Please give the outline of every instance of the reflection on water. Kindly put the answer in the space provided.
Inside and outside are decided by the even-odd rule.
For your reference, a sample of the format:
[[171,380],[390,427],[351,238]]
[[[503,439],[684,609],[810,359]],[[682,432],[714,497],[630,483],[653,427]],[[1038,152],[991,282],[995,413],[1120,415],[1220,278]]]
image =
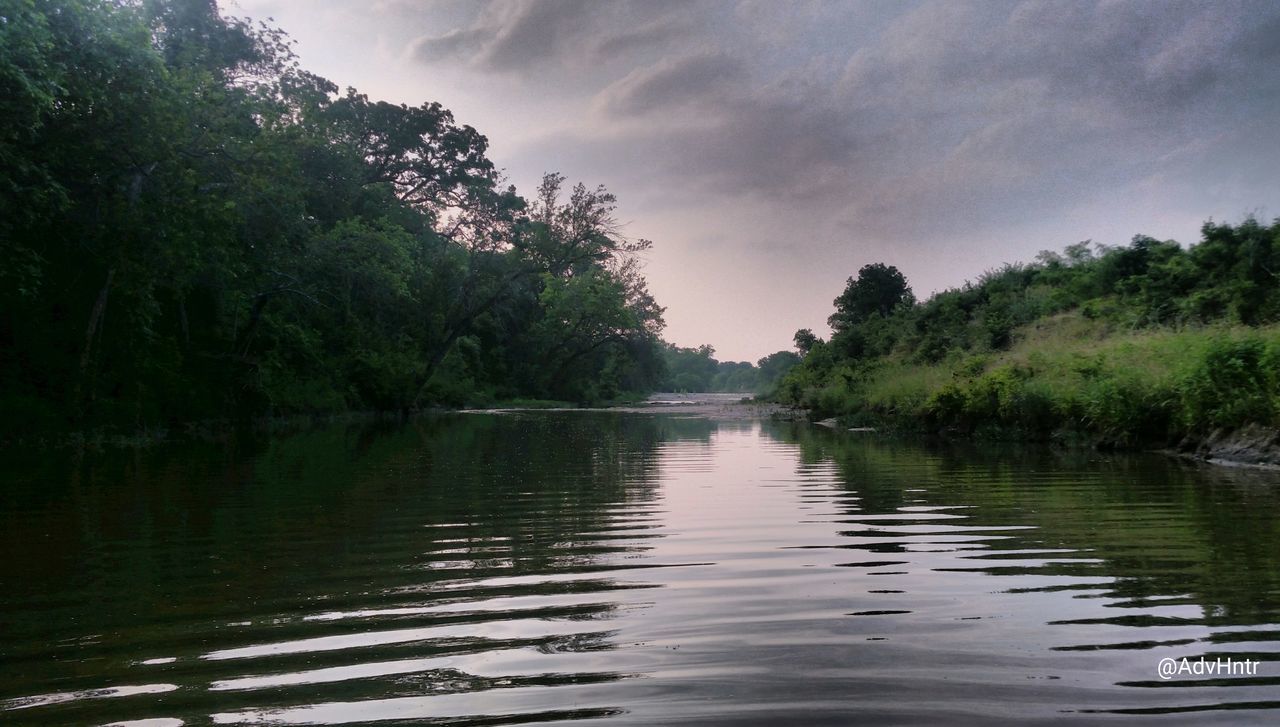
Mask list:
[[[68,460],[7,461],[0,504],[0,722],[20,724],[508,724],[576,719],[618,724],[1009,723],[1141,719],[1273,723],[1280,710],[1280,475],[1194,468],[1156,457],[1104,458],[1036,450],[929,449],[806,426],[641,414],[546,412],[450,415],[394,426],[332,429],[236,446],[191,445]],[[1160,659],[1260,661],[1255,675],[1158,676]]]

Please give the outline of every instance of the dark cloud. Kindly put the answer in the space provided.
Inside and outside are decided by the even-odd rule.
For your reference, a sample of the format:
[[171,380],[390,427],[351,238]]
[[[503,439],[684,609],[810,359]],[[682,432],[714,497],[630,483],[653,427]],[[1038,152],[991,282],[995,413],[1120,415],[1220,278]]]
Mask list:
[[1280,4],[1273,0],[913,0],[907,4],[869,0],[402,0],[307,2],[303,0],[240,0],[274,12],[277,5],[315,35],[299,35],[300,49],[320,49],[314,60],[369,90],[409,102],[437,98],[492,137],[494,158],[527,191],[545,169],[617,190],[634,234],[655,238],[652,283],[669,310],[673,340],[687,345],[713,341],[734,358],[761,355],[786,343],[796,327],[821,325],[844,278],[869,261],[900,265],[920,293],[959,283],[988,267],[1088,237],[1116,244],[1139,232],[1191,242],[1204,218],[1234,219],[1280,206]]
[[473,55],[477,49],[492,39],[492,34],[485,30],[477,28],[455,28],[442,35],[416,42],[413,51],[415,57],[425,61],[432,61]]
[[732,98],[748,80],[745,69],[741,61],[722,53],[695,55],[665,60],[653,66],[636,69],[598,94],[598,104],[609,116],[620,117],[653,113],[667,114],[694,105],[706,107],[714,100]]
[[738,216],[701,229],[697,245],[716,239],[753,259],[771,258],[771,268],[855,254],[900,262],[923,273],[921,291],[953,284],[957,259],[987,266],[1089,236],[1023,241],[1016,235],[1104,216],[1116,227],[1127,227],[1128,206],[1143,208],[1126,234],[1150,231],[1166,219],[1204,218],[1239,198],[1237,214],[1271,203],[1280,192],[1280,78],[1280,5],[1271,0],[1126,2],[1115,0],[970,2],[935,0],[910,4],[806,4],[791,12],[761,1],[657,7],[633,2],[591,3],[553,2],[492,4],[472,23],[419,43],[419,58],[446,53],[484,72],[507,71],[587,101],[559,126],[520,151],[519,163],[553,160],[577,174],[602,179],[689,225],[701,210],[738,210]]
[[[947,2],[924,5],[899,19],[875,46],[863,49],[852,57],[840,88],[852,120],[863,130],[901,128],[900,136],[887,138],[885,177],[869,196],[851,200],[850,213],[868,220],[911,219],[921,222],[959,219],[974,224],[1061,208],[1065,202],[1106,194],[1155,172],[1162,158],[1260,114],[1277,112],[1277,79],[1272,71],[1276,40],[1263,41],[1258,29],[1275,25],[1280,7],[1263,3],[1096,3],[1028,2],[1000,5],[965,5]],[[931,211],[926,217],[893,214],[911,209]],[[1262,152],[1276,158],[1280,143]]]
[[657,0],[511,0],[486,2],[470,26],[452,29],[442,34],[417,38],[410,49],[413,56],[421,61],[461,60],[485,71],[526,73],[546,64],[575,67],[647,48],[659,48],[670,41],[686,36],[692,29],[689,18],[694,5]]
[[724,51],[702,52],[663,60],[652,66],[636,69],[597,93],[593,104],[599,118],[593,127],[607,131],[602,138],[580,141],[592,144],[593,154],[607,158],[613,154],[609,145],[621,146],[632,159],[638,155],[653,176],[677,179],[681,185],[709,193],[785,195],[793,200],[844,190],[843,179],[860,145],[839,110],[821,97],[821,91],[798,78],[764,83],[751,74],[745,61]]
[[[1003,224],[1084,203],[1160,172],[1163,162],[1184,148],[1223,143],[1220,130],[1277,113],[1280,82],[1271,70],[1277,55],[1276,25],[1280,7],[1263,3],[1161,3],[1073,2],[963,3],[947,1],[921,4],[890,23],[885,31],[858,48],[814,48],[848,58],[839,79],[806,78],[801,70],[771,68],[738,43],[715,46],[711,27],[703,28],[698,50],[633,69],[595,94],[596,115],[575,138],[552,143],[580,145],[593,158],[700,195],[753,193],[770,202],[841,216],[850,227],[878,235],[925,239],[959,225],[971,228]],[[1280,162],[1280,141],[1257,152]]]
[[694,26],[687,17],[672,16],[658,18],[629,29],[606,34],[592,43],[591,47],[594,54],[599,57],[610,57],[648,48],[661,47],[673,41],[689,37],[693,34]]
[[1191,105],[1203,93],[1232,78],[1273,53],[1275,44],[1249,41],[1259,20],[1274,20],[1279,9],[1273,4],[1223,3],[1052,2],[1035,1],[1012,4],[930,3],[899,18],[876,46],[859,51],[851,60],[846,78],[847,91],[881,103],[887,97],[907,110],[922,106],[940,106],[961,111],[988,104],[993,95],[1015,84],[1035,87],[1041,99],[1060,104],[1104,101],[1129,113],[1158,113]]

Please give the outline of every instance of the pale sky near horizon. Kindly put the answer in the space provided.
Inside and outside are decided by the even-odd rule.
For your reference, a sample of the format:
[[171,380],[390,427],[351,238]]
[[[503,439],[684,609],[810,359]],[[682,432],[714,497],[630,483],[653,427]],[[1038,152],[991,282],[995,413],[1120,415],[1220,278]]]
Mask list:
[[901,268],[919,297],[975,279],[985,270],[1086,239],[1124,245],[1136,233],[1193,244],[1206,218],[1236,222],[1251,213],[1268,220],[1280,212],[1280,4],[1269,0],[1048,2],[677,0],[219,0],[227,14],[268,19],[293,36],[303,67],[374,98],[411,104],[437,100],[490,139],[490,157],[527,196],[545,170],[616,192],[626,235],[654,240],[645,269],[652,291],[666,309],[667,339],[684,347],[710,343],[721,360],[752,360],[790,346],[793,332],[805,326],[825,336],[833,299],[862,264],[884,262]]

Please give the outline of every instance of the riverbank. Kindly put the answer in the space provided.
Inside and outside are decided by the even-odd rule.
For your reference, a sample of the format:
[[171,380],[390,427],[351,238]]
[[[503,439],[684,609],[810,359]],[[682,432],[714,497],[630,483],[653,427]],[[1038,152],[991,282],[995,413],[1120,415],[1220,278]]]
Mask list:
[[[1105,449],[1111,451],[1133,452],[1148,451],[1187,461],[1220,466],[1280,471],[1280,429],[1251,426],[1235,431],[1217,431],[1204,438],[1187,438],[1175,447],[1104,447],[1064,432],[1061,437],[1047,441],[1041,438],[1012,436],[1011,432],[1004,433],[1011,436],[981,438],[952,432],[931,433],[930,437],[945,440],[974,442],[978,441],[1060,446],[1070,449]],[[839,418],[831,417],[823,420],[809,421],[812,425],[860,435],[883,434],[892,439],[903,439],[920,431],[891,427],[883,429],[869,426],[846,426]],[[804,411],[786,410],[787,414],[780,418],[795,421],[803,420]]]
[[1189,439],[1180,444],[1180,448],[1166,452],[1176,456],[1212,464],[1280,470],[1280,429],[1251,425],[1235,431],[1217,431],[1202,439]]
[[816,419],[835,416],[843,427],[870,426],[892,431],[979,439],[1044,441],[1106,449],[1171,451],[1200,459],[1256,465],[1280,465],[1280,429],[1276,428],[1280,401],[1280,326],[1248,327],[1223,325],[1134,331],[1073,311],[1038,321],[1015,331],[1015,342],[1007,351],[954,356],[935,364],[916,363],[890,356],[860,368],[844,367],[799,395]]
[[572,402],[536,399],[509,399],[480,407],[434,408],[411,412],[358,411],[256,418],[243,420],[215,419],[184,423],[170,427],[147,427],[131,430],[118,427],[103,427],[85,431],[35,433],[28,437],[0,442],[0,449],[98,450],[142,448],[182,441],[225,441],[245,434],[266,435],[289,434],[337,424],[368,424],[401,422],[415,417],[455,413],[553,412],[566,411],[668,414],[705,417],[717,420],[783,419],[803,421],[808,419],[808,411],[781,403],[755,399],[743,393],[728,394],[718,393],[696,394],[657,393],[624,397],[595,406],[578,405]]
[[596,407],[558,406],[530,406],[514,405],[463,409],[468,413],[491,412],[550,411],[605,411],[618,413],[667,414],[704,417],[721,421],[738,421],[756,419],[785,419],[805,421],[809,418],[807,410],[777,402],[753,398],[750,394],[740,393],[655,393],[644,399]]
[[780,403],[754,399],[742,394],[732,394],[722,401],[712,399],[702,400],[695,398],[685,401],[672,402],[651,400],[641,405],[621,407],[615,407],[615,411],[634,413],[658,413],[705,417],[721,421],[738,421],[756,419],[807,419],[807,412]]

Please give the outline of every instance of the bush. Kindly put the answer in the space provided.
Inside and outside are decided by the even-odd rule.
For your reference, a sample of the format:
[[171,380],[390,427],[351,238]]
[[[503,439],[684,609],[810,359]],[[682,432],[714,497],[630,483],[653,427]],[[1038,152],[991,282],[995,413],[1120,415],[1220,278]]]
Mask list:
[[1276,369],[1280,362],[1280,349],[1274,346],[1269,349],[1259,337],[1253,335],[1237,340],[1218,338],[1211,342],[1199,363],[1181,382],[1183,424],[1192,432],[1218,428],[1235,428],[1249,423],[1268,424],[1276,421],[1278,386]]
[[929,396],[923,407],[923,414],[927,423],[935,428],[960,425],[965,421],[966,415],[968,398],[964,390],[964,384],[957,382],[950,382]]
[[1084,430],[1101,436],[1111,444],[1130,446],[1146,441],[1163,441],[1169,438],[1173,397],[1171,393],[1144,379],[1136,372],[1125,371],[1090,380],[1078,402],[1073,402]]

